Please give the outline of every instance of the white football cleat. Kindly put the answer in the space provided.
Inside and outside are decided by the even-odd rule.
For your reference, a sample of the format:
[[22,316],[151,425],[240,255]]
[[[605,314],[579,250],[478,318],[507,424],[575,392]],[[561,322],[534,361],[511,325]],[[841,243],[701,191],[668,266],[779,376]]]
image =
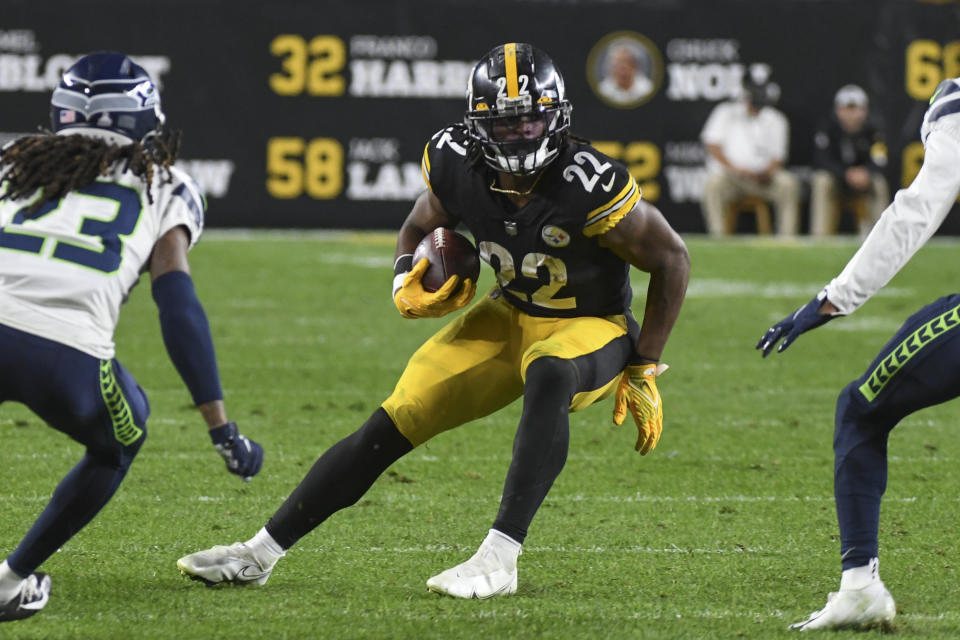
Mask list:
[[220,545],[182,557],[177,562],[177,567],[183,575],[203,582],[210,586],[224,582],[240,585],[263,585],[267,582],[275,562],[266,566],[259,561],[246,543],[238,542],[228,546]]
[[874,627],[888,627],[893,620],[896,612],[893,598],[882,582],[878,581],[859,589],[848,589],[830,593],[824,608],[811,614],[807,620],[790,625],[789,629],[801,631],[833,629],[862,629]]
[[429,579],[426,584],[429,591],[454,597],[470,599],[475,598],[484,599],[496,596],[514,594],[517,590],[517,557],[520,553],[521,545],[504,534],[492,529],[476,552],[470,559]]
[[51,579],[47,574],[38,572],[30,575],[21,583],[20,591],[10,600],[0,606],[0,622],[12,621],[31,617],[46,606],[51,592]]

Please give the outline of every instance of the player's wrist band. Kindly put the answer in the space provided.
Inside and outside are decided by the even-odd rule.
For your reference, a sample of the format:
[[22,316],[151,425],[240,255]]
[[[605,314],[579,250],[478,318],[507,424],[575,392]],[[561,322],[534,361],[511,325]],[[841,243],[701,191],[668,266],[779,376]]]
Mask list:
[[394,275],[404,274],[410,271],[413,267],[412,260],[413,254],[403,254],[398,256],[394,265]]
[[397,291],[403,286],[403,283],[407,275],[407,272],[403,272],[395,275],[393,279],[392,288],[392,295],[396,295]]
[[653,358],[640,354],[634,354],[628,359],[627,366],[639,366],[649,364],[655,364],[659,363],[659,358]]
[[229,445],[236,440],[239,433],[236,423],[231,421],[208,431],[213,445]]
[[398,256],[394,265],[394,276],[392,286],[392,295],[395,295],[398,290],[402,287],[405,278],[407,274],[412,268],[412,260],[413,254],[403,254]]

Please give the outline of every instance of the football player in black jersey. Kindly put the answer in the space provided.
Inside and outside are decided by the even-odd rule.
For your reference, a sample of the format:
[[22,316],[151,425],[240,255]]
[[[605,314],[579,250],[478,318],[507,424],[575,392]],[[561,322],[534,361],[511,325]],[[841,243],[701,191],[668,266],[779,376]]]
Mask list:
[[[654,378],[667,367],[658,362],[683,300],[689,273],[689,257],[684,244],[655,207],[643,201],[637,184],[624,166],[569,135],[571,106],[566,98],[563,79],[548,56],[530,44],[512,43],[493,48],[473,69],[468,88],[468,109],[464,124],[441,129],[426,145],[421,168],[428,188],[417,200],[398,234],[393,301],[407,318],[438,317],[468,305],[476,284],[453,276],[438,292],[426,292],[419,282],[429,262],[411,263],[418,242],[437,227],[465,226],[477,241],[481,256],[495,271],[498,284],[478,302],[435,334],[412,356],[393,393],[359,430],[327,450],[269,522],[249,541],[190,554],[177,563],[183,573],[208,582],[263,583],[285,550],[339,509],[354,504],[393,462],[434,435],[491,413],[522,396],[523,408],[498,515],[475,556],[427,581],[429,590],[469,599],[514,593],[517,587],[517,559],[531,521],[566,461],[569,439],[569,414],[616,392],[614,421],[621,425],[629,409],[638,427],[637,449],[644,455],[656,446],[662,427],[662,404]],[[642,328],[631,317],[630,265],[650,274]]]

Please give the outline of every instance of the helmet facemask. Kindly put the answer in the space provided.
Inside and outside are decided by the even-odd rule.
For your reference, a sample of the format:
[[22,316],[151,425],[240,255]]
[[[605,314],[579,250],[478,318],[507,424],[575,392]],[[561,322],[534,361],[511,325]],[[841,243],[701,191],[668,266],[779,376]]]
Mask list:
[[[529,175],[535,173],[548,164],[556,157],[565,142],[570,119],[570,104],[532,107],[519,112],[511,109],[484,110],[468,112],[465,119],[468,131],[473,139],[480,143],[486,163],[497,171],[518,175]],[[520,96],[528,100],[531,96]]]
[[508,81],[500,73],[503,63],[502,52],[508,45],[494,49],[474,68],[467,90],[468,109],[464,121],[468,133],[474,142],[479,145],[486,163],[496,171],[520,176],[535,174],[555,159],[567,141],[572,106],[565,98],[562,78],[547,56],[529,45],[517,43],[516,65],[517,77],[522,81],[515,83],[512,91],[508,89]]

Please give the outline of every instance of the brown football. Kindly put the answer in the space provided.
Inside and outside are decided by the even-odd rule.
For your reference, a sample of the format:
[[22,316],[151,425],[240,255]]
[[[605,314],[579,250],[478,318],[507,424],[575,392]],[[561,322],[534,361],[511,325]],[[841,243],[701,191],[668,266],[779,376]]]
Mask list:
[[423,238],[413,254],[413,264],[415,265],[425,256],[429,261],[430,265],[421,280],[423,288],[430,292],[437,291],[452,275],[458,275],[463,279],[469,279],[476,283],[480,270],[480,262],[477,250],[466,237],[449,228],[439,227]]

